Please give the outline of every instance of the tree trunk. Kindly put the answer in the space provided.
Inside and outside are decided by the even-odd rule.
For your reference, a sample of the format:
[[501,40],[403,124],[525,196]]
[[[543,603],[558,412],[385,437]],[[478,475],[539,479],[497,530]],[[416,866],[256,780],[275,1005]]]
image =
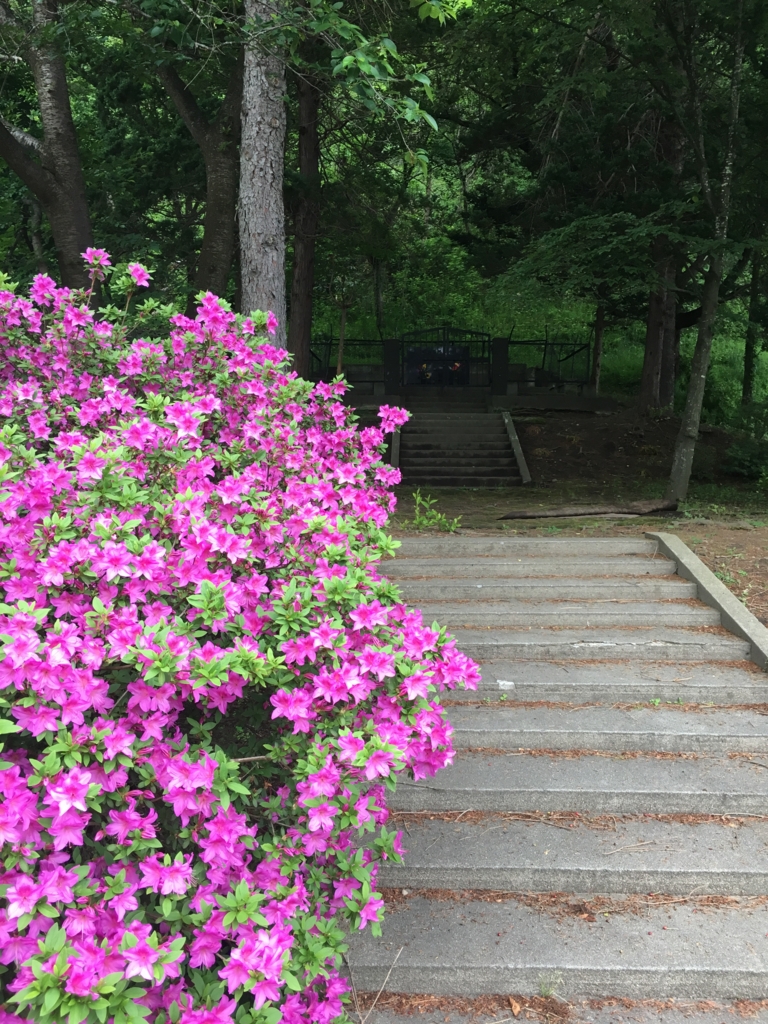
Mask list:
[[665,301],[665,293],[660,289],[650,292],[649,297],[645,349],[640,392],[640,409],[643,414],[659,408],[659,393],[663,340],[663,313]]
[[685,499],[689,484],[696,442],[698,437],[699,425],[710,358],[723,269],[722,257],[718,254],[711,257],[709,268],[705,275],[702,297],[702,309],[699,321],[697,341],[691,366],[691,374],[683,417],[675,448],[666,498],[671,501],[681,501]]
[[235,249],[237,194],[239,165],[237,148],[240,134],[240,111],[242,99],[243,57],[241,52],[231,74],[226,94],[216,118],[209,123],[186,83],[182,80],[172,65],[162,65],[156,73],[202,153],[206,170],[206,204],[201,248],[194,275],[187,313],[192,314],[196,303],[193,295],[200,291],[210,291],[220,296],[226,292]]
[[755,252],[752,259],[752,269],[750,283],[750,295],[748,319],[745,344],[745,351],[741,401],[743,406],[753,402],[754,386],[757,364],[757,359],[760,348],[759,342],[760,326],[758,321],[760,300],[760,279],[762,256],[760,252]]
[[34,196],[30,196],[23,201],[30,208],[29,227],[29,235],[30,245],[36,259],[37,267],[37,273],[46,275],[49,273],[44,251],[43,239],[41,234],[42,208],[40,204]]
[[339,338],[336,372],[337,376],[343,374],[344,353],[344,349],[347,313],[348,307],[345,303],[341,305],[341,314]]
[[605,310],[603,304],[597,304],[594,331],[594,339],[592,365],[591,372],[591,384],[594,389],[595,395],[599,393],[601,371],[603,354],[603,344],[605,321]]
[[[279,323],[275,340],[278,345],[285,345],[285,234],[283,189],[285,133],[286,129],[284,64],[280,54],[269,54],[260,48],[257,41],[252,40],[246,48],[244,68],[240,162],[239,229],[243,311],[270,310],[277,316]],[[245,20],[256,25],[269,22],[272,8],[262,0],[245,0]]]
[[696,157],[703,196],[714,217],[714,249],[704,281],[697,341],[692,362],[687,397],[680,430],[676,441],[667,493],[669,500],[682,501],[687,495],[699,425],[712,346],[714,327],[723,275],[722,247],[728,236],[732,187],[736,155],[736,147],[745,42],[743,30],[743,0],[736,0],[737,25],[733,41],[733,67],[730,83],[730,106],[725,157],[719,174],[720,180],[718,194],[713,193],[707,160],[701,108],[701,89],[695,69],[689,83],[689,92],[693,108],[699,115],[696,120]]
[[288,335],[288,348],[294,355],[294,368],[301,377],[309,376],[315,258],[315,247],[320,210],[319,199],[319,166],[320,152],[318,126],[320,92],[317,82],[310,78],[297,76],[299,107],[299,160],[300,190],[295,217],[294,253]]
[[386,263],[378,257],[374,257],[373,266],[374,304],[377,329],[380,339],[384,339],[384,289],[386,281],[387,272]]
[[36,35],[46,37],[29,45],[26,54],[35,84],[43,134],[41,140],[0,122],[0,154],[39,201],[49,221],[56,249],[62,283],[69,287],[83,287],[89,283],[81,254],[93,241],[84,177],[71,110],[64,60],[48,39],[59,21],[57,0],[41,0],[33,4],[33,24]]
[[664,302],[662,312],[662,343],[659,388],[659,407],[663,410],[673,411],[674,406],[680,335],[676,325],[677,293],[675,289],[676,269],[675,263],[670,260],[667,267]]

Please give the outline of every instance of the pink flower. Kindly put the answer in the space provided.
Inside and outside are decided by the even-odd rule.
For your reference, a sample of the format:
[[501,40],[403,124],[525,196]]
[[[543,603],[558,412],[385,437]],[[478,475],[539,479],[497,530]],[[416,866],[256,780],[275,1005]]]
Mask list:
[[68,846],[83,846],[83,832],[90,819],[90,814],[82,814],[70,809],[55,819],[49,827],[48,831],[54,839],[53,847],[55,851],[59,851]]
[[333,828],[333,817],[338,813],[338,809],[326,803],[323,803],[317,806],[309,808],[309,827],[310,831],[314,832],[319,830],[324,831],[331,831]]
[[371,897],[360,910],[360,915],[361,919],[359,929],[362,930],[367,922],[378,923],[381,918],[381,911],[384,906],[384,900]]
[[353,762],[361,750],[365,749],[365,741],[360,737],[350,734],[345,735],[340,735],[337,740],[340,753],[339,752],[339,760]]
[[79,876],[73,871],[67,871],[59,866],[41,873],[40,880],[43,894],[50,903],[58,902],[71,903],[74,899],[73,887],[79,883]]
[[98,480],[101,478],[105,467],[104,461],[95,453],[89,451],[84,454],[76,466],[78,478],[81,483]]
[[138,263],[130,263],[127,268],[128,272],[131,276],[138,287],[148,287],[150,280],[150,274],[144,266]]
[[380,776],[386,777],[390,775],[391,769],[394,763],[394,757],[389,751],[381,750],[375,750],[368,755],[363,769],[365,777],[370,780]]
[[33,279],[33,283],[30,289],[30,295],[33,301],[38,305],[51,305],[56,289],[56,284],[54,280],[46,275],[38,274]]
[[185,895],[193,879],[192,869],[190,865],[192,855],[186,855],[183,863],[173,862],[170,866],[162,868],[161,894],[166,895],[172,894]]
[[62,815],[70,809],[81,811],[87,811],[86,797],[91,783],[91,773],[76,766],[67,773],[62,773],[52,782],[47,782],[47,789],[46,802],[56,806],[58,815]]
[[154,948],[144,939],[140,939],[137,944],[130,948],[126,948],[123,952],[127,965],[125,972],[125,978],[139,977],[154,982],[154,965],[158,960],[160,956],[158,949]]
[[278,319],[272,311],[268,311],[266,326],[267,331],[270,335],[274,335],[279,325]]
[[93,267],[107,267],[111,266],[111,260],[109,254],[102,248],[88,247],[85,252],[81,254],[86,263]]
[[8,889],[6,895],[8,902],[7,913],[10,918],[14,919],[32,912],[37,903],[43,897],[42,887],[34,882],[32,878],[22,874]]
[[405,409],[394,407],[387,405],[381,405],[378,414],[382,422],[382,429],[386,432],[393,432],[399,427],[406,423],[410,417],[410,413]]

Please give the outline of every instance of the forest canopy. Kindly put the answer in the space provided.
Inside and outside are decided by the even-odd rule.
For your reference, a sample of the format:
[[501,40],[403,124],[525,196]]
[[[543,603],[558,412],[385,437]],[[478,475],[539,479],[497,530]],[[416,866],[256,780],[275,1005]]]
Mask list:
[[238,309],[274,309],[301,374],[310,372],[309,346],[346,323],[347,336],[377,339],[444,322],[514,337],[541,337],[546,330],[590,339],[606,391],[634,393],[644,413],[675,409],[683,416],[676,490],[684,493],[698,419],[755,424],[768,384],[762,349],[765,335],[768,75],[765,5],[756,0],[588,0],[422,0],[345,4],[249,0],[209,3],[1,0],[0,15],[3,74],[0,96],[0,266],[7,279],[25,287],[36,272],[58,271],[65,283],[79,284],[81,250],[103,244],[117,259],[140,258],[153,270],[153,297],[191,312],[198,292],[212,290]]

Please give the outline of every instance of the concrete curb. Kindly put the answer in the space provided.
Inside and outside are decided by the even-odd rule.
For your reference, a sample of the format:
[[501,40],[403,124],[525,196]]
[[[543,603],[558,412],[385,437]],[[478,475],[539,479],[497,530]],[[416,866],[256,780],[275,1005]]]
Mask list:
[[764,670],[768,669],[768,630],[716,576],[702,562],[677,535],[660,532],[646,532],[645,536],[657,541],[660,553],[676,562],[678,575],[696,584],[699,600],[720,611],[723,627],[750,643],[750,659]]
[[530,484],[532,480],[513,421],[509,412],[503,410],[502,415],[505,425],[518,467],[523,485]]

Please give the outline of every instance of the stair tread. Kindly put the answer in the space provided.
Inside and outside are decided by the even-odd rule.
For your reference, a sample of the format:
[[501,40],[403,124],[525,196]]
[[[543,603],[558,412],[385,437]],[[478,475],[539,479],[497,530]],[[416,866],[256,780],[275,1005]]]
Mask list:
[[419,606],[425,621],[435,620],[448,627],[533,625],[584,626],[634,624],[638,625],[665,624],[673,620],[676,626],[720,625],[720,612],[705,605],[660,601],[652,602],[630,601],[551,601],[531,603],[524,600],[501,602],[461,600],[455,596],[442,602],[420,602]]
[[650,578],[634,577],[606,579],[577,577],[563,582],[546,577],[529,579],[522,578],[500,579],[485,577],[480,584],[468,578],[441,582],[402,578],[396,582],[405,599],[423,609],[429,602],[446,601],[472,601],[478,604],[501,602],[511,604],[526,603],[532,606],[547,604],[552,601],[567,602],[582,600],[592,602],[689,600],[697,596],[696,585],[673,577]]
[[496,555],[504,552],[532,556],[536,554],[547,554],[551,556],[556,552],[567,551],[571,556],[576,554],[593,555],[598,552],[601,556],[636,554],[655,555],[659,549],[656,541],[633,537],[600,538],[578,537],[558,538],[474,537],[470,535],[462,534],[450,537],[430,537],[426,545],[423,537],[401,537],[397,557],[399,563],[410,557],[425,558],[463,558]]
[[571,915],[560,917],[511,902],[451,902],[416,898],[388,917],[384,941],[375,939],[364,931],[350,937],[349,960],[357,989],[377,992],[387,979],[387,991],[474,995],[503,992],[539,993],[543,977],[554,976],[569,997],[611,994],[633,998],[763,998],[768,967],[767,916],[763,906],[707,914],[695,913],[695,907],[674,905],[651,908],[640,917],[633,914],[613,914],[590,921]]
[[411,817],[402,841],[407,853],[402,864],[383,864],[377,880],[381,886],[416,888],[466,888],[502,891],[631,892],[659,892],[686,895],[692,892],[737,895],[761,894],[768,891],[768,861],[764,855],[768,839],[768,822],[753,820],[733,830],[719,823],[688,824],[650,819],[625,819],[597,830],[576,821],[554,833],[551,824],[491,815],[475,823]]
[[717,704],[759,704],[768,702],[768,675],[749,663],[688,661],[685,665],[671,660],[637,660],[598,657],[581,660],[561,658],[556,662],[526,658],[504,659],[488,659],[480,664],[481,680],[477,691],[454,690],[448,696],[454,700],[474,700],[478,698],[559,701],[576,702],[595,701],[608,703],[659,700],[677,702],[713,702]]
[[514,558],[482,556],[470,559],[411,558],[385,563],[384,570],[386,575],[393,578],[441,578],[482,580],[486,577],[497,578],[502,574],[512,577],[547,576],[552,578],[567,577],[648,576],[673,575],[677,566],[669,559],[641,557],[633,555],[584,558],[563,555],[559,557],[535,556]]
[[394,809],[413,811],[427,810],[578,811],[582,813],[763,814],[768,800],[768,770],[740,759],[719,756],[658,758],[641,754],[635,757],[586,754],[577,757],[540,755],[460,752],[454,764],[444,769],[435,777],[415,781],[401,780],[389,805]]
[[723,752],[768,750],[768,716],[745,710],[712,710],[690,712],[652,707],[625,709],[610,707],[570,708],[518,707],[511,703],[488,706],[450,707],[448,714],[454,730],[454,744],[457,748],[478,747],[509,749],[572,749]]

